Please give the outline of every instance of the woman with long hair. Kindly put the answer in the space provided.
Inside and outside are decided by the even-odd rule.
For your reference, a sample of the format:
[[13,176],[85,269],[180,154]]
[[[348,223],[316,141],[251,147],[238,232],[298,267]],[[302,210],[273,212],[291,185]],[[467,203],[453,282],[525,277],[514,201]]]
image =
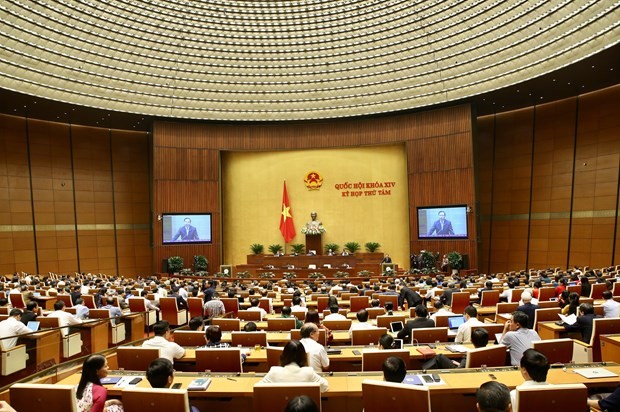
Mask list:
[[107,360],[104,356],[95,354],[88,357],[84,362],[80,381],[77,388],[78,412],[103,412],[107,396],[107,390],[101,384],[100,379],[108,376],[108,365]]
[[314,371],[312,367],[306,366],[307,360],[306,352],[302,343],[296,340],[292,340],[287,343],[283,349],[280,359],[280,366],[272,366],[269,371],[261,381],[263,383],[283,383],[290,382],[295,383],[312,382],[316,382],[320,384],[321,392],[328,391],[328,382]]

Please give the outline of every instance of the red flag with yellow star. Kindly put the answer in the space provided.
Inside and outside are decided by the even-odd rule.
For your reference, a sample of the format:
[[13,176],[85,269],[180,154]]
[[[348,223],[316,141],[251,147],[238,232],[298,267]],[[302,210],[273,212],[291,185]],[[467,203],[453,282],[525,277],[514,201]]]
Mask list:
[[286,181],[284,181],[283,193],[283,197],[281,210],[280,225],[280,230],[284,238],[285,243],[289,243],[295,236],[295,231],[293,221],[292,211],[288,197],[287,192]]

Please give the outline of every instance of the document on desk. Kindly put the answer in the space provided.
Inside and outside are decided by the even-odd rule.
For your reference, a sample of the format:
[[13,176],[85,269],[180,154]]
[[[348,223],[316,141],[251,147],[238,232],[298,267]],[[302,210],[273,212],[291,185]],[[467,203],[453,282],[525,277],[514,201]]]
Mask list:
[[211,379],[207,378],[200,378],[198,379],[194,379],[189,385],[187,389],[189,391],[201,391],[206,390],[209,386],[211,382]]
[[563,322],[569,325],[573,325],[576,322],[577,318],[575,314],[570,314],[572,315],[567,316],[560,314],[558,314],[558,315]]
[[575,373],[579,374],[584,377],[590,379],[601,378],[618,377],[618,375],[604,368],[585,368],[581,369],[574,369]]
[[454,345],[447,345],[446,348],[449,351],[455,353],[466,353],[472,349],[470,349],[463,345],[456,344]]

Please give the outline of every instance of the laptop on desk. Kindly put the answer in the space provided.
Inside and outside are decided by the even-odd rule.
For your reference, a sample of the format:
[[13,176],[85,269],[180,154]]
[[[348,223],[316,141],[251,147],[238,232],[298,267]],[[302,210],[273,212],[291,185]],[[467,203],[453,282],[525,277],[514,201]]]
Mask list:
[[401,321],[393,321],[395,322],[390,322],[390,330],[392,333],[396,333],[403,329],[404,327],[403,322]]
[[460,315],[456,315],[458,316],[452,316],[448,317],[448,324],[449,332],[456,334],[459,327],[460,326],[465,323],[465,321],[464,316]]
[[38,321],[29,321],[26,326],[32,331],[34,332],[38,331],[40,326],[40,322]]

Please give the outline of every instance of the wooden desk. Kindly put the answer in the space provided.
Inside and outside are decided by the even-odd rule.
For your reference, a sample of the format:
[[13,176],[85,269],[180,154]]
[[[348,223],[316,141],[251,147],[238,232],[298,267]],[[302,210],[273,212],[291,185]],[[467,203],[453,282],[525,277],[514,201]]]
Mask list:
[[127,315],[123,315],[122,319],[125,324],[126,330],[126,335],[129,342],[131,342],[145,338],[144,337],[145,322],[143,313],[134,313]]
[[[490,374],[495,375],[498,381],[503,383],[512,389],[524,382],[520,372],[512,368],[494,368],[484,372],[475,369],[463,370],[453,370],[439,374],[446,385],[430,386],[432,410],[475,410],[475,393],[481,384],[491,380]],[[253,385],[262,379],[262,374],[243,374],[239,376],[232,374],[223,374],[211,375],[212,383],[206,391],[189,391],[190,403],[202,410],[216,410],[220,412],[229,412],[252,409],[252,399]],[[322,395],[322,412],[359,412],[362,408],[362,382],[366,379],[383,380],[382,373],[337,373],[332,376],[324,374],[329,383],[329,390]],[[548,374],[547,382],[554,384],[582,383],[589,387],[617,387],[617,378],[587,379],[575,373],[569,368],[565,371],[560,368],[551,369]],[[180,383],[184,389],[198,374],[180,372],[174,375],[174,383]],[[80,374],[76,373],[57,383],[75,385],[79,382]],[[108,396],[122,398],[122,389],[107,385]],[[606,365],[605,368],[620,375],[620,365]],[[144,379],[136,386],[141,387],[149,387],[148,381]],[[111,371],[109,376],[119,376],[124,373],[118,371]],[[135,376],[140,374],[129,374]]]
[[105,319],[105,320],[86,321],[81,324],[76,326],[80,331],[83,344],[83,350],[86,349],[86,354],[90,354],[102,351],[108,349],[108,336],[109,320]]
[[54,304],[57,300],[57,297],[49,296],[42,296],[38,297],[33,297],[33,298],[43,310],[51,311],[54,310]]
[[600,340],[602,360],[606,362],[613,362],[620,363],[620,335],[601,335]]
[[59,329],[53,329],[49,330],[43,330],[39,332],[23,336],[20,340],[23,339],[27,341],[27,348],[33,347],[34,357],[31,354],[29,359],[34,361],[35,369],[44,363],[53,360],[55,364],[59,364],[60,362],[62,350],[61,345],[61,334]]

